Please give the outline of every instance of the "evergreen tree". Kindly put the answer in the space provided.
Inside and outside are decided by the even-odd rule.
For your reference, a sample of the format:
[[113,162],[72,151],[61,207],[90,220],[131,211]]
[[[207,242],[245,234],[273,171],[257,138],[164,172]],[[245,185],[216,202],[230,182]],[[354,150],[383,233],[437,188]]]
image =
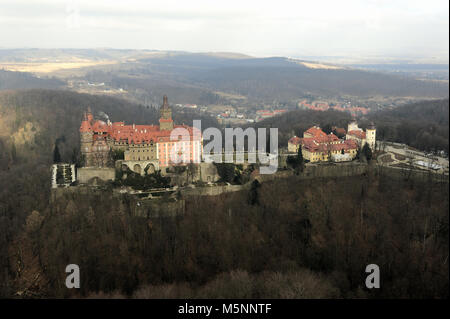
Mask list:
[[297,162],[298,168],[299,168],[301,172],[303,172],[304,166],[304,160],[302,152],[302,148],[300,144],[299,147],[297,157]]
[[15,143],[13,142],[11,146],[11,159],[14,164],[17,160],[17,153]]
[[301,145],[299,145],[297,156],[288,156],[287,161],[288,164],[292,166],[296,173],[303,172],[304,166],[304,158],[303,158]]
[[248,201],[249,205],[259,205],[258,192],[257,188],[258,189],[260,185],[260,183],[256,179],[252,182],[251,187],[251,188],[248,195]]
[[326,134],[330,134],[332,132],[332,128],[331,124],[326,124],[322,129]]
[[60,163],[61,161],[61,157],[57,143],[56,142],[53,154],[53,162],[56,163]]
[[362,153],[366,158],[369,162],[372,158],[372,151],[369,145],[367,144],[369,143],[365,143],[365,144],[362,149]]
[[222,181],[227,182],[231,182],[234,180],[235,176],[235,165],[231,163],[215,163],[219,176],[220,176]]

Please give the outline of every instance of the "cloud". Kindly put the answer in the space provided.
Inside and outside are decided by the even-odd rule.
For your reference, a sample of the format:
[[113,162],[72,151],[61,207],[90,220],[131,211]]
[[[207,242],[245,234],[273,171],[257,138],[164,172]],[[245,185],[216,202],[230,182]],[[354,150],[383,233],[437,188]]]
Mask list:
[[427,1],[413,0],[388,1],[384,0],[304,1],[244,1],[240,0],[218,1],[193,0],[189,1],[131,1],[81,0],[77,1],[43,0],[39,1],[13,0],[0,0],[0,31],[1,45],[11,47],[103,47],[163,49],[197,51],[232,51],[262,55],[301,55],[307,53],[312,55],[385,54],[443,54],[448,56],[448,1],[432,0]]

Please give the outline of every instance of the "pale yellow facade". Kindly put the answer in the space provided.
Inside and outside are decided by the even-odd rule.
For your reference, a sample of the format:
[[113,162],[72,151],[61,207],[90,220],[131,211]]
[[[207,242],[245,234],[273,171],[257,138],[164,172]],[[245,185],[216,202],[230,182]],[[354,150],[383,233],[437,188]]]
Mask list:
[[322,152],[309,152],[308,150],[304,149],[302,149],[302,154],[304,158],[312,163],[329,161],[329,157],[328,153]]
[[291,153],[297,153],[299,148],[299,144],[290,143],[289,141],[288,146],[288,152]]
[[148,160],[154,160],[158,159],[157,154],[157,144],[155,143],[143,143],[141,144],[132,144],[128,147],[130,148],[124,152],[124,159],[127,161],[133,160],[138,161],[143,160],[141,161]]
[[[330,156],[332,155],[336,155],[341,153],[341,151],[337,151],[319,152],[310,152],[306,149],[302,149],[302,152],[303,158],[311,162],[312,163],[322,162],[326,162],[330,161]],[[357,153],[357,149],[351,149],[346,152],[346,153],[350,154],[352,160],[356,158]]]
[[372,151],[376,150],[375,149],[376,143],[376,129],[374,128],[371,129],[367,128],[366,131],[366,141],[369,145]]

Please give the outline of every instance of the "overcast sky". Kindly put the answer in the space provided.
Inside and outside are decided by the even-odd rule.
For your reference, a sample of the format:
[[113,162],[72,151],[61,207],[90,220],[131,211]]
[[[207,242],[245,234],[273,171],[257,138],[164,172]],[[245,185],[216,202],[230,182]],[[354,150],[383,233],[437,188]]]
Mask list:
[[281,55],[286,56],[359,56],[372,55],[438,58],[448,60],[449,48],[449,0],[322,0],[294,1],[274,0],[270,1],[220,0],[148,1],[126,0],[121,1],[109,0],[0,0],[0,47],[85,48],[107,47],[118,48],[200,51],[222,51],[239,52],[259,56]]

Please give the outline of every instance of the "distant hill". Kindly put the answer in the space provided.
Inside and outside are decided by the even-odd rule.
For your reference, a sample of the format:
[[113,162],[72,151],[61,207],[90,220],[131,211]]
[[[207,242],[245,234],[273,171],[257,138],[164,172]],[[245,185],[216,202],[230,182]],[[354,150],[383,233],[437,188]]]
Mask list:
[[[125,63],[115,70],[109,70],[105,73],[89,74],[90,79],[104,82],[109,79],[110,83],[119,83],[123,86],[138,87],[149,92],[154,92],[156,87],[162,89],[166,87],[174,91],[172,95],[179,101],[186,100],[200,104],[214,103],[214,98],[209,97],[205,99],[205,93],[213,94],[220,92],[246,97],[248,103],[265,103],[269,104],[275,102],[295,105],[298,100],[305,96],[316,96],[333,98],[345,96],[351,96],[364,98],[378,96],[426,98],[448,97],[448,83],[416,80],[412,78],[348,68],[333,68],[311,63],[303,63],[282,57],[262,58],[249,58],[231,59],[213,55],[195,54],[189,53],[160,56],[150,56],[139,59],[132,63]],[[196,90],[203,93],[195,94]],[[157,81],[154,86],[151,81]],[[191,90],[192,94],[184,91]]]
[[61,88],[65,83],[62,81],[55,78],[46,79],[36,77],[29,73],[19,72],[15,72],[0,70],[0,90],[11,89],[30,89],[34,88],[51,89]]
[[[403,76],[353,68],[299,60],[282,57],[257,58],[235,53],[210,52],[206,53],[194,53],[175,51],[98,49],[17,49],[13,50],[0,50],[0,61],[5,65],[17,63],[21,67],[27,63],[48,63],[55,67],[61,62],[67,61],[75,65],[86,66],[81,69],[64,70],[62,73],[54,72],[63,78],[85,79],[95,82],[102,82],[113,88],[123,88],[132,94],[141,96],[145,94],[145,100],[155,104],[161,99],[163,94],[170,94],[174,103],[219,104],[244,105],[281,104],[294,106],[301,99],[307,97],[337,99],[344,99],[350,97],[371,100],[403,98],[411,99],[444,98],[448,97],[449,82],[417,80],[410,76]],[[232,96],[241,98],[233,100]]]
[[390,75],[353,69],[337,69],[311,68],[282,57],[241,59],[236,60],[224,59],[213,57],[202,57],[191,54],[158,59],[147,60],[152,68],[156,66],[157,70],[184,76],[190,81],[215,90],[225,91],[259,99],[294,99],[305,94],[312,94],[330,96],[342,95],[365,96],[381,95],[398,96],[421,96],[425,97],[448,96],[448,84],[427,82]]
[[403,63],[387,63],[385,64],[353,64],[352,67],[380,72],[389,73],[394,73],[398,75],[407,75],[412,76],[418,78],[440,80],[449,80],[449,64],[433,64]]

